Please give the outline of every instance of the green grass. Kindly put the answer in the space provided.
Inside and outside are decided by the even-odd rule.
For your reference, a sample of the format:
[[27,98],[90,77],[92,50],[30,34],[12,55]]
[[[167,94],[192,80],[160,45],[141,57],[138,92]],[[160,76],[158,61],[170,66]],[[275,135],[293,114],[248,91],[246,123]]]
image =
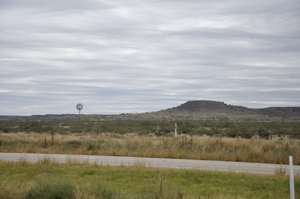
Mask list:
[[75,198],[75,190],[74,186],[68,183],[54,182],[45,182],[41,181],[39,182],[38,182],[33,186],[30,189],[25,195],[25,199],[70,199]]
[[[140,167],[109,167],[90,165],[83,165],[73,164],[59,165],[47,161],[38,164],[20,163],[12,163],[0,162],[0,199],[5,199],[30,198],[30,193],[41,198],[55,199],[49,197],[37,195],[49,190],[54,195],[58,193],[71,194],[70,198],[131,199],[193,199],[265,199],[269,198],[276,199],[289,199],[289,192],[288,177],[284,176],[270,176],[241,174],[184,170],[155,169]],[[300,182],[297,178],[295,186],[300,187]],[[298,195],[300,195],[299,189],[296,189]]]

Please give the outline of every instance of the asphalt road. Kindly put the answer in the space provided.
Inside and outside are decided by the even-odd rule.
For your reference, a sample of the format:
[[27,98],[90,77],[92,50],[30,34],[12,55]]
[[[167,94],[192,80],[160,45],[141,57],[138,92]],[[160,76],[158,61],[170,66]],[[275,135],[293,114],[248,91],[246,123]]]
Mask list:
[[[147,167],[160,168],[184,169],[205,170],[213,171],[234,172],[244,173],[261,174],[275,174],[276,172],[283,171],[288,174],[288,165],[271,164],[238,162],[222,161],[194,160],[178,159],[156,158],[125,157],[117,156],[106,156],[84,155],[76,155],[54,154],[46,154],[24,153],[0,153],[0,161],[11,161],[15,162],[20,161],[25,161],[35,163],[45,159],[55,162],[60,163],[85,163],[101,165],[120,166],[134,166],[138,165]],[[294,174],[300,176],[300,166],[294,166]]]

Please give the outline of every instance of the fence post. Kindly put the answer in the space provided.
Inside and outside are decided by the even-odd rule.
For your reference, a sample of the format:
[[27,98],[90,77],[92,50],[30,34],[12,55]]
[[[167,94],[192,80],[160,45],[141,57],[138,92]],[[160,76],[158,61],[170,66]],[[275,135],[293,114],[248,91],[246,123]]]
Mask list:
[[178,133],[177,134],[177,129],[178,127],[177,122],[175,122],[174,127],[174,137],[177,137]]
[[289,156],[289,167],[290,183],[290,199],[295,199],[295,195],[294,184],[294,178],[293,163],[293,157],[291,156]]

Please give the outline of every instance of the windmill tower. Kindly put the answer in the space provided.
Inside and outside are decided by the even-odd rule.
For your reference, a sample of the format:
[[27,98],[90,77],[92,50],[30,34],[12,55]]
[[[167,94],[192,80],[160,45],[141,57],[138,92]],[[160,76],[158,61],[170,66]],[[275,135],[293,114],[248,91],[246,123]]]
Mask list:
[[76,108],[78,111],[79,120],[80,120],[80,116],[81,112],[83,109],[83,104],[82,103],[78,103],[76,106]]

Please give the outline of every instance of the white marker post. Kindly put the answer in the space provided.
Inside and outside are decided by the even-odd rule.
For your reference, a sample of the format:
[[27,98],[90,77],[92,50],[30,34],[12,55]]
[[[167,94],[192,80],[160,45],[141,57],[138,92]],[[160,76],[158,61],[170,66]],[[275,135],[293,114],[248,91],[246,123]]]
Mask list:
[[289,156],[289,163],[290,179],[290,199],[295,199],[295,195],[294,184],[294,178],[293,163],[293,157],[291,156]]
[[177,122],[175,122],[174,128],[175,126],[174,131],[174,135],[176,138],[178,134],[177,131],[178,125],[177,127]]

